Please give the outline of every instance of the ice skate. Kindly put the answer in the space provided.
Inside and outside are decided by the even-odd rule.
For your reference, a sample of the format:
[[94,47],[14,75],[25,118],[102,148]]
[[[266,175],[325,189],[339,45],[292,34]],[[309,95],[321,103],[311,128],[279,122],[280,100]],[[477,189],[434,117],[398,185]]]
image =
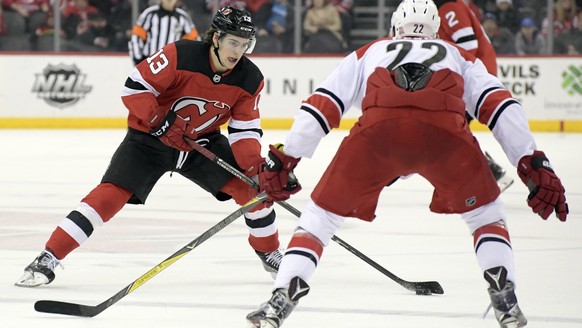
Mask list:
[[294,277],[290,283],[289,289],[284,289],[280,288],[275,290],[272,295],[271,299],[267,302],[261,305],[259,309],[248,314],[246,318],[248,322],[248,327],[255,328],[280,328],[283,322],[287,318],[298,303],[298,300],[309,292],[309,287],[305,281],[298,277]]
[[54,270],[58,264],[62,267],[59,260],[48,250],[44,250],[35,260],[24,269],[24,273],[21,277],[15,284],[16,286],[25,287],[34,287],[51,283],[55,278]]
[[506,175],[506,171],[492,159],[491,154],[490,156],[486,151],[485,154],[489,166],[496,180],[501,192],[503,192],[513,184],[514,180],[510,177]]
[[513,282],[507,280],[507,271],[504,267],[500,266],[485,271],[484,276],[491,286],[488,289],[491,301],[491,307],[493,308],[495,316],[501,328],[516,328],[525,327],[527,323],[527,320],[518,305],[517,299],[515,294]]
[[281,250],[278,249],[272,252],[262,252],[256,251],[256,253],[262,261],[265,271],[269,272],[273,278],[275,278],[279,268],[283,255]]

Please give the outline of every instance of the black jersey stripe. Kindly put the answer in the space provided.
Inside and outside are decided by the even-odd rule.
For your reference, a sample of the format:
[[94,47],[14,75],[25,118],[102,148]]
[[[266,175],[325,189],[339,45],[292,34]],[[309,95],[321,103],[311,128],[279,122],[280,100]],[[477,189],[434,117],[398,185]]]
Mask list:
[[250,129],[242,129],[234,128],[229,126],[228,128],[228,132],[229,134],[245,132],[253,132],[258,133],[262,138],[263,134],[263,130],[258,128]]
[[317,120],[325,134],[327,135],[330,131],[327,127],[326,123],[323,118],[320,117],[315,111],[308,107],[304,105],[300,107],[300,110],[303,110],[309,113],[310,114]]
[[135,90],[147,90],[147,88],[142,84],[131,79],[132,78],[127,78],[125,83],[125,87]]
[[84,215],[79,212],[75,210],[73,211],[67,215],[67,218],[73,222],[76,225],[84,232],[87,237],[91,236],[91,235],[94,230],[94,229],[91,223]]
[[474,117],[478,119],[479,117],[479,110],[481,106],[482,103],[487,95],[493,91],[498,89],[502,89],[499,87],[491,87],[482,92],[482,93],[479,97],[477,102],[476,105],[474,113]]
[[274,224],[276,215],[275,216],[275,211],[271,211],[266,217],[258,219],[253,220],[246,218],[245,217],[245,222],[248,227],[254,229],[267,227],[273,224]]
[[489,129],[492,131],[495,126],[498,119],[505,109],[512,104],[518,104],[518,102],[516,100],[512,99],[504,103],[497,111],[494,116],[489,125]]
[[477,39],[475,35],[473,34],[471,35],[461,37],[458,39],[456,41],[457,44],[463,43],[476,40]]
[[316,92],[320,92],[325,94],[329,96],[337,102],[340,107],[340,110],[342,114],[343,115],[345,111],[345,106],[341,100],[333,93],[326,89],[322,88],[318,88],[314,91]]
[[315,265],[316,267],[318,264],[318,262],[315,256],[308,252],[303,251],[299,250],[287,250],[285,253],[285,255],[297,255],[301,256],[306,257],[312,261]]
[[512,248],[511,246],[505,239],[496,237],[485,237],[480,239],[475,247],[475,252],[477,252],[481,245],[486,242],[496,242],[501,243],[506,245],[510,248]]

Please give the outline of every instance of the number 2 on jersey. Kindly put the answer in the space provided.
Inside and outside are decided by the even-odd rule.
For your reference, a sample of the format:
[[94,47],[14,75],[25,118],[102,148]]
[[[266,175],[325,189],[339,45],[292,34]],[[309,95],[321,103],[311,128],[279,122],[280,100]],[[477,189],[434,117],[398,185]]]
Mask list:
[[[409,41],[398,41],[388,44],[386,51],[389,52],[394,51],[398,51],[398,53],[393,61],[386,68],[391,71],[398,66],[411,50],[413,46],[413,43]],[[447,52],[446,48],[442,45],[438,43],[430,41],[422,42],[421,48],[435,50],[434,54],[429,58],[420,63],[428,67],[435,63],[442,61],[446,56]],[[400,49],[397,48],[401,45]]]

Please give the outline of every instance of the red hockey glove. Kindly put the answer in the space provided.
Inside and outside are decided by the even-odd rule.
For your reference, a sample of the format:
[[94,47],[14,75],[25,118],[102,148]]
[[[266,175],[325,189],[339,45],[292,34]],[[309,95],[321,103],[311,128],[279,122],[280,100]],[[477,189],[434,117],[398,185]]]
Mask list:
[[[259,194],[260,190],[260,184],[259,177],[261,173],[264,169],[266,161],[263,157],[261,159],[251,166],[244,171],[244,174],[252,180],[256,185],[249,188],[249,200]],[[273,200],[270,200],[271,205]]]
[[531,155],[525,156],[520,159],[518,163],[518,174],[521,179],[528,188],[530,192],[528,196],[528,204],[534,212],[546,220],[554,210],[556,215],[560,221],[566,221],[569,211],[565,196],[565,190],[560,180],[554,172],[549,161],[543,152],[537,150]]
[[149,133],[154,136],[159,138],[161,142],[170,147],[183,151],[189,152],[193,150],[193,147],[186,142],[184,138],[188,138],[193,140],[197,140],[197,133],[194,128],[189,125],[185,120],[180,117],[172,110],[166,113],[165,109],[159,107],[153,114],[152,116],[146,123],[150,129]]
[[293,172],[293,170],[297,165],[300,160],[296,158],[283,154],[283,145],[278,144],[269,146],[270,150],[266,159],[266,165],[259,175],[259,182],[261,190],[263,190],[267,193],[268,197],[274,201],[280,201],[287,200],[291,195],[301,191],[301,186],[298,181]]

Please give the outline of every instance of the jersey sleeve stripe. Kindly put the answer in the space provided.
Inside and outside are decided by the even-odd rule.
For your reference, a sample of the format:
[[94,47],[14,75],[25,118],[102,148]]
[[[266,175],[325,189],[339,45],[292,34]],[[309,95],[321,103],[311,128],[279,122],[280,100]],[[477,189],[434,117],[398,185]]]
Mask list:
[[502,103],[512,98],[511,94],[507,90],[503,89],[499,89],[489,94],[479,109],[479,114],[477,117],[479,121],[485,124],[490,124],[484,122],[490,122],[491,118],[498,109]]
[[474,31],[472,27],[466,27],[456,31],[451,35],[451,39],[459,46],[466,50],[473,50],[478,48],[478,43],[477,38]]
[[138,70],[135,67],[131,72],[126,82],[121,95],[128,95],[140,93],[144,92],[148,92],[152,93],[156,97],[158,97],[160,93],[156,90],[148,83],[144,79]]
[[259,142],[261,141],[261,137],[263,133],[262,130],[240,130],[236,131],[236,129],[233,129],[229,127],[228,129],[229,135],[228,133],[228,138],[229,142],[231,145],[238,141],[243,140],[253,139]]
[[457,42],[455,43],[460,44],[468,42],[477,40],[475,35],[470,35],[468,36],[460,37],[457,41]]
[[246,120],[239,120],[231,118],[229,122],[230,127],[243,130],[244,129],[260,129],[261,125],[260,119]]
[[456,31],[451,35],[451,39],[456,43],[457,43],[462,39],[467,37],[471,37],[475,38],[475,34],[473,28],[471,27],[466,27],[460,29]]
[[138,25],[135,25],[132,29],[132,34],[137,36],[138,37],[143,40],[146,40],[147,36],[147,34],[146,30],[142,27]]
[[497,90],[502,89],[499,87],[493,87],[486,89],[479,97],[478,102],[477,100],[476,106],[474,112],[474,117],[478,118],[481,105],[486,97],[492,92],[495,90]]
[[236,120],[231,118],[228,125],[229,141],[234,142],[243,139],[249,138],[252,139],[260,140],[263,135],[263,131],[260,126],[260,119],[250,120],[252,121],[246,121]]
[[254,129],[240,129],[229,126],[228,129],[229,134],[240,133],[250,132],[258,134],[259,137],[262,137],[263,133],[262,129],[258,128]]
[[197,30],[195,29],[194,29],[189,33],[184,35],[183,38],[183,39],[194,40],[198,40],[199,38],[199,34]]
[[305,104],[300,107],[300,110],[302,110],[312,115],[317,121],[326,135],[330,132],[330,128],[327,123],[325,119],[321,113],[311,106],[307,104]]
[[329,97],[333,100],[340,110],[342,117],[345,111],[345,107],[342,101],[333,93],[326,89],[322,88],[317,88],[315,91],[315,93],[320,93],[325,95]]
[[147,88],[140,83],[134,81],[129,78],[127,78],[125,83],[125,87],[135,90],[147,90]]
[[325,93],[317,92],[307,99],[307,100],[304,104],[318,110],[326,121],[328,126],[332,128],[339,126],[340,121],[343,115],[342,108],[333,97]]
[[500,107],[495,113],[491,122],[488,126],[490,130],[493,130],[500,116],[504,111],[506,108],[513,104],[518,104],[518,102],[514,99],[509,99],[509,100],[502,104]]

